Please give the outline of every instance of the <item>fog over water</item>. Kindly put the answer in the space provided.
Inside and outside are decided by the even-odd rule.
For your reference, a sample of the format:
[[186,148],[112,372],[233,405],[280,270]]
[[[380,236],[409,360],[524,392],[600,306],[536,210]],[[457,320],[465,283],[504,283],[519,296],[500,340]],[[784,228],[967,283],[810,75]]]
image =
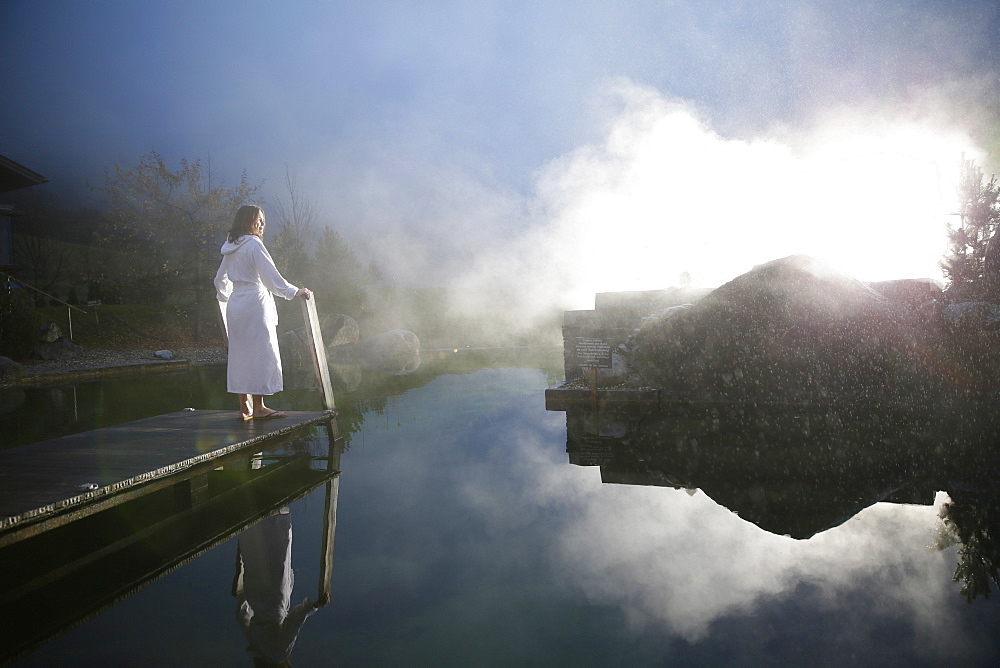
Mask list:
[[[960,658],[973,662],[990,659],[977,653],[996,644],[982,635],[989,622],[971,624],[968,619],[991,614],[983,600],[967,603],[949,577],[958,562],[957,545],[939,548],[939,508],[948,498],[940,492],[931,507],[876,502],[840,524],[802,541],[768,533],[710,498],[705,492],[654,486],[602,483],[599,466],[571,466],[562,445],[566,432],[564,413],[532,411],[531,417],[503,411],[509,418],[495,423],[477,409],[507,371],[483,371],[448,403],[455,418],[496,446],[465,452],[461,439],[439,438],[420,416],[444,408],[437,399],[462,384],[462,377],[438,378],[422,392],[404,396],[381,426],[373,425],[351,446],[361,452],[384,439],[394,440],[400,423],[435,440],[434,464],[428,464],[425,452],[402,439],[376,469],[359,453],[353,474],[365,478],[370,490],[393,489],[383,505],[396,509],[392,524],[369,538],[376,545],[392,537],[432,562],[454,561],[457,579],[469,576],[459,564],[478,563],[498,582],[511,577],[529,588],[533,578],[550,578],[559,596],[582,597],[592,609],[611,609],[625,618],[625,643],[677,637],[692,646],[718,645],[746,652],[730,656],[730,663],[749,663],[762,656],[855,658],[865,664],[896,663],[918,657],[929,663]],[[454,545],[428,540],[420,518],[429,508],[450,508],[445,534],[463,536]],[[412,586],[421,579],[399,564],[399,586]],[[497,632],[517,635],[518,619],[502,619]],[[499,591],[490,599],[497,610],[517,603]],[[479,600],[471,595],[466,609],[475,611]],[[442,481],[452,477],[457,486],[447,491]]]
[[261,178],[271,212],[282,197],[286,167],[320,215],[397,286],[449,285],[489,304],[514,294],[538,307],[587,308],[595,291],[666,288],[688,271],[697,286],[716,286],[761,262],[792,253],[810,253],[861,279],[938,276],[961,154],[997,170],[1000,6],[991,0],[949,3],[920,0],[901,2],[584,2],[296,3],[103,3],[10,1],[0,7],[8,37],[0,46],[0,82],[11,103],[0,110],[4,154],[49,178],[43,192],[81,195],[112,165],[132,166],[151,149],[175,166],[181,158],[206,160],[217,179],[233,185],[244,168],[253,182]]
[[[504,453],[504,462],[513,462],[519,494],[509,495],[510,480],[491,475],[488,461],[480,474],[464,480],[465,498],[480,510],[488,532],[503,536],[541,518],[560,517],[545,555],[564,588],[585,596],[593,605],[611,605],[623,611],[633,632],[674,634],[692,643],[705,639],[716,625],[736,616],[761,647],[786,634],[798,633],[795,620],[784,616],[781,628],[767,627],[767,607],[800,598],[804,627],[835,608],[852,608],[853,623],[839,617],[824,633],[832,647],[852,647],[872,657],[872,629],[884,624],[909,629],[918,656],[953,656],[969,643],[957,612],[965,605],[955,584],[940,576],[955,565],[957,548],[935,549],[938,528],[937,509],[948,497],[939,493],[935,506],[912,506],[878,503],[844,523],[804,541],[773,535],[742,519],[701,492],[629,485],[601,484],[599,468],[568,466],[541,431],[518,431],[510,440],[515,451]],[[559,417],[552,418],[551,431],[559,432]],[[880,591],[878,599],[867,596],[868,590]]]

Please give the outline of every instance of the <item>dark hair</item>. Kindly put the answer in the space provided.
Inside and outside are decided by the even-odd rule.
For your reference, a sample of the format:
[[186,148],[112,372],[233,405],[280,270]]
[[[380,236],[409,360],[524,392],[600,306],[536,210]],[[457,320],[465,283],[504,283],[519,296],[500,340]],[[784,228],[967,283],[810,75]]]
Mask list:
[[235,242],[239,237],[247,235],[252,235],[260,237],[259,231],[255,229],[255,225],[258,215],[263,219],[264,215],[263,211],[259,206],[253,205],[243,205],[236,213],[228,237],[229,242]]

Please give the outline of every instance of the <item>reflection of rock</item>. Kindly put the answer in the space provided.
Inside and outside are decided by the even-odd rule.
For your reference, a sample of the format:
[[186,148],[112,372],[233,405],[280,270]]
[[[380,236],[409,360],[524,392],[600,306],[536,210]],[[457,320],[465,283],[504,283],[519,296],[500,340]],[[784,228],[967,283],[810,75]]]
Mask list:
[[24,370],[22,365],[6,357],[0,356],[0,385],[7,384],[16,384],[22,379]]
[[34,357],[44,360],[58,360],[71,359],[79,356],[83,351],[82,347],[70,341],[60,341],[52,343],[43,343],[36,346],[33,353]]
[[[329,367],[331,382],[335,392],[350,391],[357,389],[361,382],[362,378],[362,370],[360,366],[355,364],[348,364],[330,363]],[[316,386],[314,373],[312,374],[313,382],[312,388]]]
[[[759,403],[828,403],[885,399],[888,395],[907,400],[932,399],[961,375],[945,376],[939,371],[950,363],[945,329],[902,304],[896,292],[892,301],[865,284],[835,272],[810,257],[794,256],[764,264],[718,288],[691,308],[647,320],[638,332],[632,354],[632,369],[641,383],[665,390],[666,395],[702,400]],[[934,293],[929,286],[895,286],[899,294]]]
[[600,466],[602,482],[700,489],[716,502],[770,533],[802,539],[841,524],[877,501],[931,505],[937,490],[987,490],[994,494],[1000,457],[992,445],[1000,435],[1000,428],[987,419],[976,424],[951,412],[865,410],[859,407],[846,411],[745,410],[741,408],[682,410],[641,409],[600,412],[573,409],[567,413],[567,450],[571,464]]
[[[278,337],[278,347],[281,353],[281,365],[284,376],[285,388],[292,390],[306,390],[318,387],[309,344],[309,335],[304,326],[285,333]],[[353,346],[358,339],[360,329],[357,322],[350,316],[335,314],[320,316],[319,321],[328,360],[334,358],[334,351],[343,346]],[[334,392],[350,391],[356,388],[360,382],[360,371],[347,365],[330,364],[330,381],[333,385]]]
[[[349,391],[359,387],[363,368],[398,374],[410,373],[419,366],[419,339],[414,333],[403,330],[391,330],[359,341],[359,328],[357,322],[348,316],[340,315],[323,315],[321,319],[321,328],[329,362],[330,375],[335,391]],[[301,328],[283,333],[279,339],[285,387],[289,389],[311,389],[317,387],[317,383],[306,328]]]
[[[311,359],[289,367],[283,362],[283,382],[285,389],[317,389],[319,385]],[[328,365],[331,384],[335,393],[354,391],[360,385],[362,371],[360,365],[336,363],[331,361]]]
[[401,374],[413,372],[420,364],[419,352],[420,348],[420,341],[416,334],[405,330],[395,329],[362,340],[356,345],[355,354],[363,366],[391,373],[397,373]]
[[25,401],[25,394],[23,390],[19,389],[0,389],[0,414],[10,413],[21,407]]

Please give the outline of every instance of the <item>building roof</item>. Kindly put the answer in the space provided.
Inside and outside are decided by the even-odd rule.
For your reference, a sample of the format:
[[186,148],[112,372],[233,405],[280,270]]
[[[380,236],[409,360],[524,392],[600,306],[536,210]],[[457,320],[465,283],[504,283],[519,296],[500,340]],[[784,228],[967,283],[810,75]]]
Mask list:
[[0,192],[7,192],[41,184],[48,182],[47,178],[9,159],[4,156],[0,155]]

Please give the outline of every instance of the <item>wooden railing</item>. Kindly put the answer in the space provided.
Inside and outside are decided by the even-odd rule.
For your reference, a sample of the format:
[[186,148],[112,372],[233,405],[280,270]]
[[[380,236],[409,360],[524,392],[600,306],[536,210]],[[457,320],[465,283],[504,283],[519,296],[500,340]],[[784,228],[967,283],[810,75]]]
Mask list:
[[[335,403],[329,371],[328,357],[322,335],[316,303],[315,295],[308,299],[302,298],[303,318],[306,324],[307,337],[315,372],[325,410],[335,411]],[[318,590],[318,597],[329,599],[331,589],[339,482],[339,475],[326,483],[323,536],[321,550]],[[330,470],[340,470],[341,438],[337,421],[332,420],[326,424],[330,446],[330,458],[328,465]]]
[[302,298],[303,317],[306,324],[307,336],[314,367],[325,410],[335,410],[335,402],[330,377],[328,359],[322,335],[316,304],[315,294],[310,299]]

